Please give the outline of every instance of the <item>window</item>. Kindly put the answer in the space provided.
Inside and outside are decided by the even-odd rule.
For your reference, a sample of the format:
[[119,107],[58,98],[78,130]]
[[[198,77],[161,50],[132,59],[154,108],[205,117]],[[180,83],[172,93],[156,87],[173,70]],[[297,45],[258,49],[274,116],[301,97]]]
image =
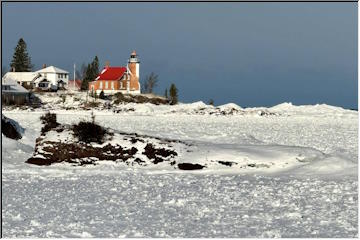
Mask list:
[[99,89],[102,89],[103,85],[102,87],[102,82],[100,82],[99,85]]
[[111,85],[112,90],[114,90],[114,82],[112,80]]
[[120,89],[124,88],[123,87],[123,82],[120,82]]
[[58,75],[58,78],[60,78],[60,74],[56,74]]
[[44,88],[48,87],[48,83],[39,83],[39,87]]
[[108,82],[106,80],[105,85],[105,89],[108,89]]

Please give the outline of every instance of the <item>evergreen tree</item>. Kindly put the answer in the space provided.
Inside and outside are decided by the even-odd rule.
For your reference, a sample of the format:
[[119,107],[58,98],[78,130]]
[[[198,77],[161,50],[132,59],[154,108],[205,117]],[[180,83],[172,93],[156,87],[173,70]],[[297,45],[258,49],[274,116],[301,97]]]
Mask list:
[[10,66],[13,70],[14,68],[16,72],[29,72],[31,71],[33,66],[31,63],[31,59],[28,54],[27,50],[27,46],[25,42],[22,38],[20,38],[16,47],[15,50]]
[[166,87],[164,96],[167,100],[168,98],[168,91]]
[[104,91],[102,90],[99,95],[100,100],[101,99],[105,99]]
[[212,99],[209,100],[209,105],[213,105],[214,107],[214,100]]
[[177,104],[178,102],[178,90],[175,85],[176,84],[171,84],[169,92],[170,94],[170,104],[173,105]]
[[86,69],[85,74],[83,78],[81,86],[81,90],[88,90],[88,85],[90,81],[94,81],[95,79],[99,74],[99,61],[97,56],[96,56],[90,65],[89,63]]
[[96,55],[91,65],[92,69],[92,72],[94,79],[99,75],[99,60],[97,56]]
[[81,84],[81,90],[88,90],[88,86],[89,82],[95,80],[91,77],[93,76],[92,71],[91,65],[89,64],[88,64],[84,78]]

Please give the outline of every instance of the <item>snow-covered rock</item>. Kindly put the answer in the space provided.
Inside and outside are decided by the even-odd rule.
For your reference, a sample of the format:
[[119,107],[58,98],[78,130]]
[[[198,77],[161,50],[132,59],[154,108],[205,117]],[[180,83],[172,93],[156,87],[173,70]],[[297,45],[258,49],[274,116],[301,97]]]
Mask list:
[[9,138],[17,140],[22,138],[22,134],[24,133],[24,129],[15,121],[9,118],[8,118],[2,114],[1,127],[1,131],[4,136]]
[[76,166],[90,164],[97,164],[101,161],[111,161],[125,163],[128,165],[135,165],[146,166],[152,164],[158,164],[164,162],[172,166],[176,163],[176,157],[190,145],[179,141],[162,138],[158,138],[147,136],[141,136],[137,134],[129,134],[106,129],[106,135],[101,142],[83,142],[78,139],[74,131],[75,127],[70,125],[59,125],[44,133],[36,140],[35,153],[26,162],[31,164],[42,165],[49,165],[57,163],[69,163]]

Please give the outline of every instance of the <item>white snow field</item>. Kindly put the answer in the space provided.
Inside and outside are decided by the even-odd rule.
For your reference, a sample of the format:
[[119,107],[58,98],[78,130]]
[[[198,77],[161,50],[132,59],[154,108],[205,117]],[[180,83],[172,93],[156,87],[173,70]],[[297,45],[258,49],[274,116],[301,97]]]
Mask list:
[[[222,111],[238,112],[230,115],[212,115],[213,107],[199,102],[192,104],[181,104],[177,106],[157,106],[150,104],[125,104],[118,108],[133,108],[135,111],[115,113],[110,110],[95,110],[96,123],[120,131],[181,140],[193,144],[191,151],[179,155],[179,162],[200,163],[208,166],[202,170],[188,171],[180,170],[161,163],[147,167],[133,166],[107,161],[101,162],[97,165],[75,167],[64,163],[47,166],[39,166],[23,163],[33,154],[36,138],[40,136],[41,123],[39,119],[45,110],[28,111],[17,109],[3,111],[4,115],[18,122],[25,130],[23,138],[17,141],[2,136],[2,171],[3,237],[358,237],[358,112],[326,105],[298,106],[286,103],[269,108],[241,108],[233,103],[218,107]],[[60,123],[73,123],[90,118],[91,111],[66,110],[56,108],[55,112]],[[218,165],[216,161],[235,162],[235,166]]]

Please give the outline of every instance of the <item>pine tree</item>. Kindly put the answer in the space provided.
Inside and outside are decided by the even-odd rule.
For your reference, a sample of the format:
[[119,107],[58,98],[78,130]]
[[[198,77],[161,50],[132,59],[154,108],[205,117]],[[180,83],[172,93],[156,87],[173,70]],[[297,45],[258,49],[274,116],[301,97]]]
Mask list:
[[99,95],[100,100],[101,99],[105,99],[104,91],[102,90]]
[[91,65],[89,64],[88,64],[84,78],[81,84],[81,90],[88,90],[88,86],[89,82],[95,80],[91,77],[93,76],[92,71]]
[[170,104],[173,105],[177,104],[178,102],[178,90],[175,85],[176,84],[171,84],[169,92],[170,94]]
[[92,72],[94,79],[99,75],[99,60],[97,56],[95,56],[95,57],[92,63],[91,62]]
[[99,74],[99,60],[97,56],[96,56],[90,65],[89,63],[86,69],[85,75],[83,78],[81,86],[81,90],[88,90],[88,85],[90,81],[94,81],[95,79]]
[[209,105],[213,105],[214,107],[214,100],[212,99],[209,100]]
[[31,63],[31,59],[28,54],[27,50],[27,46],[25,42],[22,38],[20,38],[16,47],[15,50],[12,61],[11,62],[10,67],[16,71],[17,72],[29,72],[31,71],[33,66]]
[[167,100],[168,98],[168,91],[166,87],[164,96]]

